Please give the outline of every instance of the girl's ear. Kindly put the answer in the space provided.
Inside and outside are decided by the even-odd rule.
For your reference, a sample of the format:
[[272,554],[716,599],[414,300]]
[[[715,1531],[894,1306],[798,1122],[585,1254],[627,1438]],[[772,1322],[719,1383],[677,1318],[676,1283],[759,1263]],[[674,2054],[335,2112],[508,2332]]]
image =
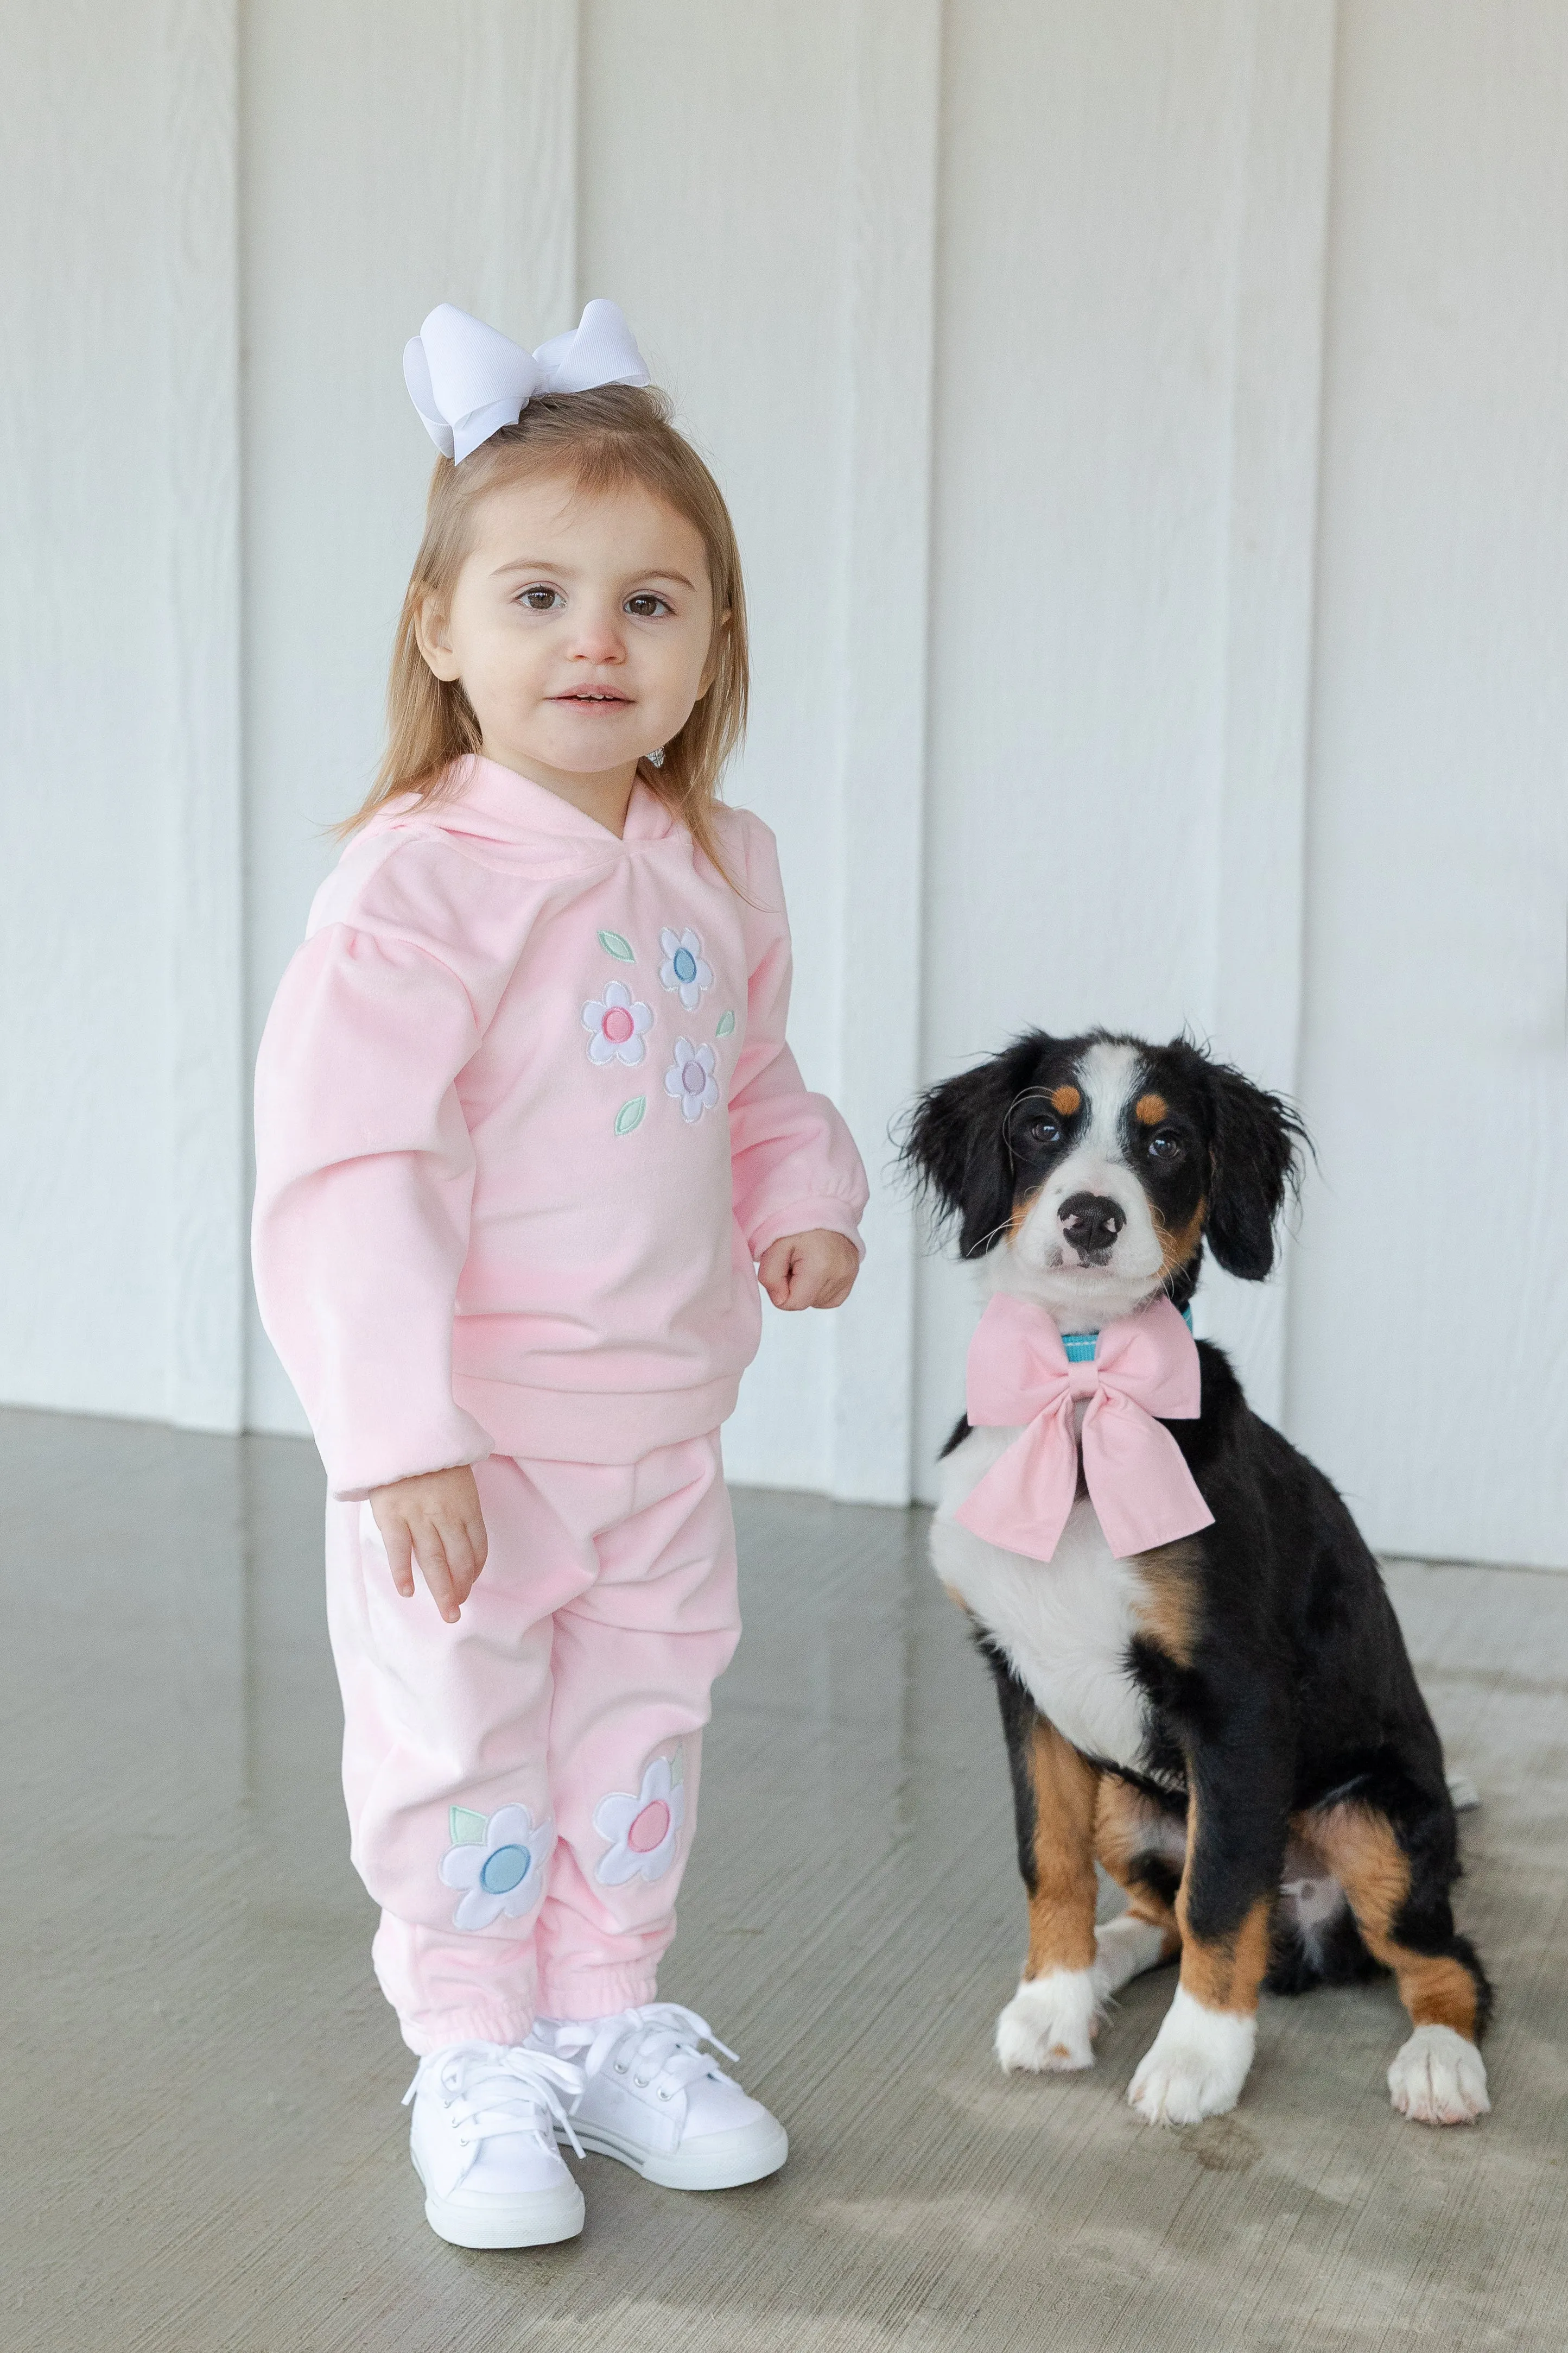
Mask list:
[[1241,1279],[1259,1282],[1270,1274],[1275,1260],[1275,1227],[1289,1192],[1299,1187],[1300,1148],[1309,1139],[1296,1111],[1284,1100],[1259,1088],[1230,1067],[1211,1063],[1203,1056],[1205,1083],[1212,1116],[1211,1179],[1205,1237],[1220,1267]]
[[434,676],[444,682],[454,682],[459,676],[458,664],[448,639],[448,618],[433,596],[426,596],[421,603],[415,621],[415,633],[420,654]]
[[942,1220],[960,1219],[960,1254],[965,1258],[983,1257],[1003,1236],[1012,1213],[1015,1184],[1013,1158],[1006,1134],[1007,1114],[1046,1042],[1041,1033],[1031,1033],[990,1060],[928,1090],[918,1102],[909,1121],[902,1150],[904,1163],[938,1203]]

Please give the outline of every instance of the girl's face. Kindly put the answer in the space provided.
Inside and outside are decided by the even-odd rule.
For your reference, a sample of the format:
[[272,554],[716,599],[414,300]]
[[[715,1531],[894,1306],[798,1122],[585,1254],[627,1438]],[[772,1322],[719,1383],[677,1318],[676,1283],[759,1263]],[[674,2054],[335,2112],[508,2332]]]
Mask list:
[[427,604],[419,624],[420,651],[437,678],[460,680],[481,727],[485,754],[596,812],[597,793],[628,794],[637,761],[675,735],[710,683],[714,615],[702,540],[692,524],[637,484],[588,494],[556,476],[500,485],[478,509],[474,544],[460,570],[446,613]]

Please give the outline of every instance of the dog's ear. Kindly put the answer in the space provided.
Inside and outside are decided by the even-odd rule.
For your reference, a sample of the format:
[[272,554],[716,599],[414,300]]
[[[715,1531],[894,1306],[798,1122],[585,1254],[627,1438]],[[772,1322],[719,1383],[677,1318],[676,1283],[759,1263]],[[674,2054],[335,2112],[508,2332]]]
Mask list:
[[1047,1039],[1037,1031],[1018,1039],[1004,1053],[928,1090],[919,1100],[909,1121],[902,1146],[902,1160],[939,1206],[942,1220],[959,1219],[961,1256],[982,1257],[1005,1231],[1014,1204],[1014,1166],[1006,1133],[1007,1114]]
[[1264,1281],[1275,1262],[1275,1227],[1288,1195],[1299,1188],[1300,1151],[1309,1143],[1305,1129],[1291,1104],[1255,1084],[1231,1067],[1215,1062],[1191,1046],[1186,1049],[1197,1062],[1211,1116],[1209,1208],[1205,1234],[1218,1265],[1242,1280]]

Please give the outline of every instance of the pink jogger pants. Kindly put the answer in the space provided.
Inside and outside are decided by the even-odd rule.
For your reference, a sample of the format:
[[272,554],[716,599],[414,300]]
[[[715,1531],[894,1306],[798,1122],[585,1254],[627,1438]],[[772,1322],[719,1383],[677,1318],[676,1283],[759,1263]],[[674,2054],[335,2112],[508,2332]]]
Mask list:
[[443,1622],[418,1576],[413,1601],[397,1595],[368,1504],[328,1504],[328,1617],[345,1709],[344,1778],[355,1866],[384,1914],[373,1950],[377,1975],[411,2048],[421,2054],[464,2039],[520,2042],[537,2015],[591,2018],[654,1998],[658,1960],[675,1934],[674,1903],[695,1825],[700,1740],[713,1684],[739,1639],[734,1539],[717,1433],[660,1448],[634,1464],[612,1467],[493,1457],[475,1466],[489,1541],[489,1559],[455,1627]]

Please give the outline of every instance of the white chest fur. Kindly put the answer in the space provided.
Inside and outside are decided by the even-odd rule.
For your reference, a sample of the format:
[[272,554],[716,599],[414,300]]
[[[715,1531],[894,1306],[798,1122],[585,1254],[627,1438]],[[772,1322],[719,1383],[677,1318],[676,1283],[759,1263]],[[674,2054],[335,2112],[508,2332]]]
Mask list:
[[1135,1569],[1111,1556],[1092,1507],[1083,1497],[1076,1503],[1051,1562],[1040,1562],[997,1548],[957,1524],[952,1515],[1018,1433],[1015,1429],[973,1429],[942,1465],[942,1495],[931,1538],[932,1566],[1002,1649],[1045,1716],[1080,1751],[1131,1768],[1145,1769],[1146,1707],[1127,1666],[1129,1646],[1139,1627],[1134,1612],[1139,1588]]

